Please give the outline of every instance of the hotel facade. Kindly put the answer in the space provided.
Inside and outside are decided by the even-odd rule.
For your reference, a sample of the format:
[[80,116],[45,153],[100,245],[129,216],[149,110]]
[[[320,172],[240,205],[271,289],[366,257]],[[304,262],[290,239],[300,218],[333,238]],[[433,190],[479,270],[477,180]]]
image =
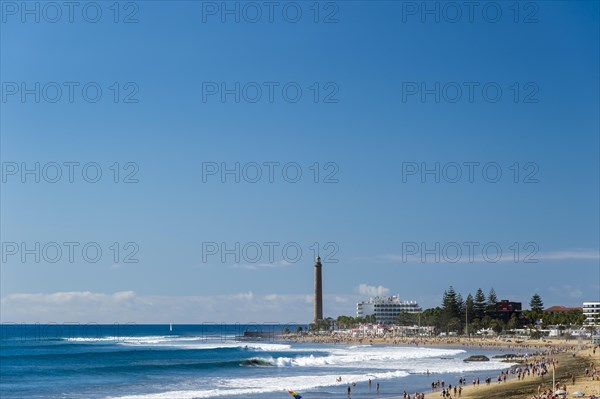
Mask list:
[[379,297],[371,298],[367,301],[362,301],[357,304],[357,317],[363,317],[371,315],[375,315],[377,322],[389,324],[394,322],[395,318],[402,313],[420,313],[423,309],[414,301],[401,301],[399,296],[393,296],[389,297]]
[[587,325],[595,325],[600,326],[600,302],[583,302],[583,313],[586,318],[585,323]]

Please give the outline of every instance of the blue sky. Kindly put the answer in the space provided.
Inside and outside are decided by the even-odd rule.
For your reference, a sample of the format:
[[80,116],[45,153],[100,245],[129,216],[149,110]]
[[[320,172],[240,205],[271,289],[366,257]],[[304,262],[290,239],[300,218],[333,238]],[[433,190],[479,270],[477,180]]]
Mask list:
[[[20,2],[2,2],[0,69],[2,85],[1,144],[2,321],[197,322],[310,321],[314,242],[324,260],[325,315],[353,314],[356,301],[377,294],[398,294],[428,307],[440,304],[442,291],[451,285],[464,294],[493,286],[501,298],[526,301],[537,291],[548,305],[579,305],[585,300],[600,300],[599,235],[599,8],[597,2],[522,2],[517,9],[507,3],[483,2],[470,17],[464,7],[459,18],[445,3],[430,3],[433,15],[420,8],[422,2],[321,2],[316,19],[314,3],[282,2],[274,8],[272,23],[264,6],[256,23],[247,3],[227,3],[231,10],[240,7],[239,23],[222,9],[221,2],[180,1],[121,2],[117,16],[111,2],[81,3],[69,19],[68,9],[40,9],[39,16],[25,13]],[[103,250],[97,262],[85,260],[82,247]],[[480,251],[482,247],[503,250],[497,263]],[[220,174],[223,168],[234,169],[238,163],[240,176]],[[421,243],[439,255],[422,256]],[[24,168],[34,169],[39,162],[39,175],[21,173]],[[437,166],[441,177],[420,173]],[[72,263],[65,242],[75,242]],[[470,242],[476,248],[472,260],[465,254]],[[240,255],[222,255],[220,244]],[[302,251],[300,259],[281,248]],[[412,243],[417,243],[418,253],[408,256]],[[262,177],[251,183],[258,164]],[[22,257],[23,244],[35,253]],[[457,164],[463,174],[453,183]],[[298,22],[292,23],[296,10],[302,11]],[[62,174],[53,184],[57,164]],[[464,253],[457,260],[455,242]],[[515,242],[519,248],[518,262],[514,261]],[[103,95],[93,102],[98,87]]]

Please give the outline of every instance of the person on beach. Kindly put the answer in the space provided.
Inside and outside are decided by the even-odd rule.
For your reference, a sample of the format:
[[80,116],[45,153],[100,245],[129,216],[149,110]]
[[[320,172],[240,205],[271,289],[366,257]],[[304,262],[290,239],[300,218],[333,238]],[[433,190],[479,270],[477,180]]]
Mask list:
[[376,393],[379,393],[380,385],[378,382],[376,385]]
[[351,389],[350,385],[348,385],[347,390],[347,394],[349,399],[351,394]]

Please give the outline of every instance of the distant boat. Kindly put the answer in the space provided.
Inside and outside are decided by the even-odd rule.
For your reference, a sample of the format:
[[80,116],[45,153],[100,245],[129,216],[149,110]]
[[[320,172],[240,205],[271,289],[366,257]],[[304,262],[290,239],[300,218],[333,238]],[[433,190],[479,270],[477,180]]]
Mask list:
[[170,323],[170,332],[172,332],[172,323]]

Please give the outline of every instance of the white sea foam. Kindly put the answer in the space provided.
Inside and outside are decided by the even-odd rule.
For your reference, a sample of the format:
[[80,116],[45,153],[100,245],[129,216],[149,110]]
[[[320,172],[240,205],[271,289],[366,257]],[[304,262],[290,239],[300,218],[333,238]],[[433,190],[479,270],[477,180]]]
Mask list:
[[462,373],[491,370],[498,370],[508,368],[514,364],[511,364],[498,361],[480,362],[464,362],[460,359],[448,359],[441,362],[428,363],[422,362],[417,362],[420,364],[412,364],[405,369],[412,374],[424,374],[428,371],[435,374],[442,373]]
[[169,340],[198,340],[198,337],[188,337],[166,336],[108,336],[104,337],[79,337],[65,338],[66,341],[73,342],[113,342],[118,343],[122,342],[141,343],[154,343],[163,342]]
[[285,351],[292,347],[286,344],[281,344],[253,342],[241,342],[232,340],[223,342],[219,340],[209,340],[204,337],[174,336],[124,336],[122,337],[80,337],[66,338],[66,341],[73,342],[98,343],[115,343],[119,345],[132,346],[165,347],[176,349],[209,349],[232,348],[245,348],[254,350],[271,351]]
[[[399,370],[379,373],[351,374],[333,374],[313,376],[294,376],[284,377],[244,378],[226,379],[218,381],[219,388],[214,389],[196,390],[176,390],[165,392],[115,397],[110,399],[158,399],[175,398],[184,399],[207,398],[228,395],[244,395],[257,394],[282,391],[283,392],[292,389],[300,391],[304,391],[322,387],[333,386],[344,386],[352,382],[364,382],[370,379],[383,380],[393,378],[401,378],[410,375],[404,371]],[[337,379],[340,375],[343,379],[338,382]]]
[[[420,347],[375,346],[330,347],[324,346],[317,349],[310,346],[295,346],[290,349],[288,345],[272,344],[247,344],[271,351],[284,350],[292,352],[296,351],[323,352],[321,357],[318,352],[313,355],[258,357],[251,358],[280,368],[290,368],[290,376],[282,370],[277,377],[224,378],[216,378],[207,386],[197,385],[193,382],[174,386],[166,392],[161,392],[123,396],[118,399],[156,399],[177,398],[186,399],[231,396],[257,395],[288,390],[308,391],[323,387],[345,386],[352,382],[363,382],[369,379],[376,380],[402,378],[412,374],[423,374],[428,371],[435,374],[448,373],[461,373],[490,370],[500,370],[511,365],[494,360],[487,362],[463,362],[462,358],[466,351],[459,349],[426,348]],[[246,343],[230,343],[238,348]],[[342,381],[337,381],[338,376],[342,376]],[[177,345],[188,345],[179,341]]]
[[[393,347],[363,347],[361,348],[356,346],[348,349],[330,349],[328,354],[324,356],[316,356],[312,355],[308,356],[288,357],[259,357],[258,360],[280,367],[327,367],[331,366],[342,367],[363,367],[367,364],[369,368],[376,369],[403,369],[410,364],[420,360],[425,361],[428,365],[433,364],[431,358],[448,357],[453,357],[465,352],[463,350],[449,349],[419,348]],[[440,361],[444,363],[445,359]]]
[[[234,342],[228,343],[227,342],[221,343],[208,343],[199,341],[196,343],[166,342],[159,343],[155,346],[174,348],[175,349],[214,349],[235,348],[239,348],[252,350],[267,351],[271,352],[284,351],[290,349],[290,345],[278,344]],[[123,345],[130,345],[127,343],[123,343]]]

